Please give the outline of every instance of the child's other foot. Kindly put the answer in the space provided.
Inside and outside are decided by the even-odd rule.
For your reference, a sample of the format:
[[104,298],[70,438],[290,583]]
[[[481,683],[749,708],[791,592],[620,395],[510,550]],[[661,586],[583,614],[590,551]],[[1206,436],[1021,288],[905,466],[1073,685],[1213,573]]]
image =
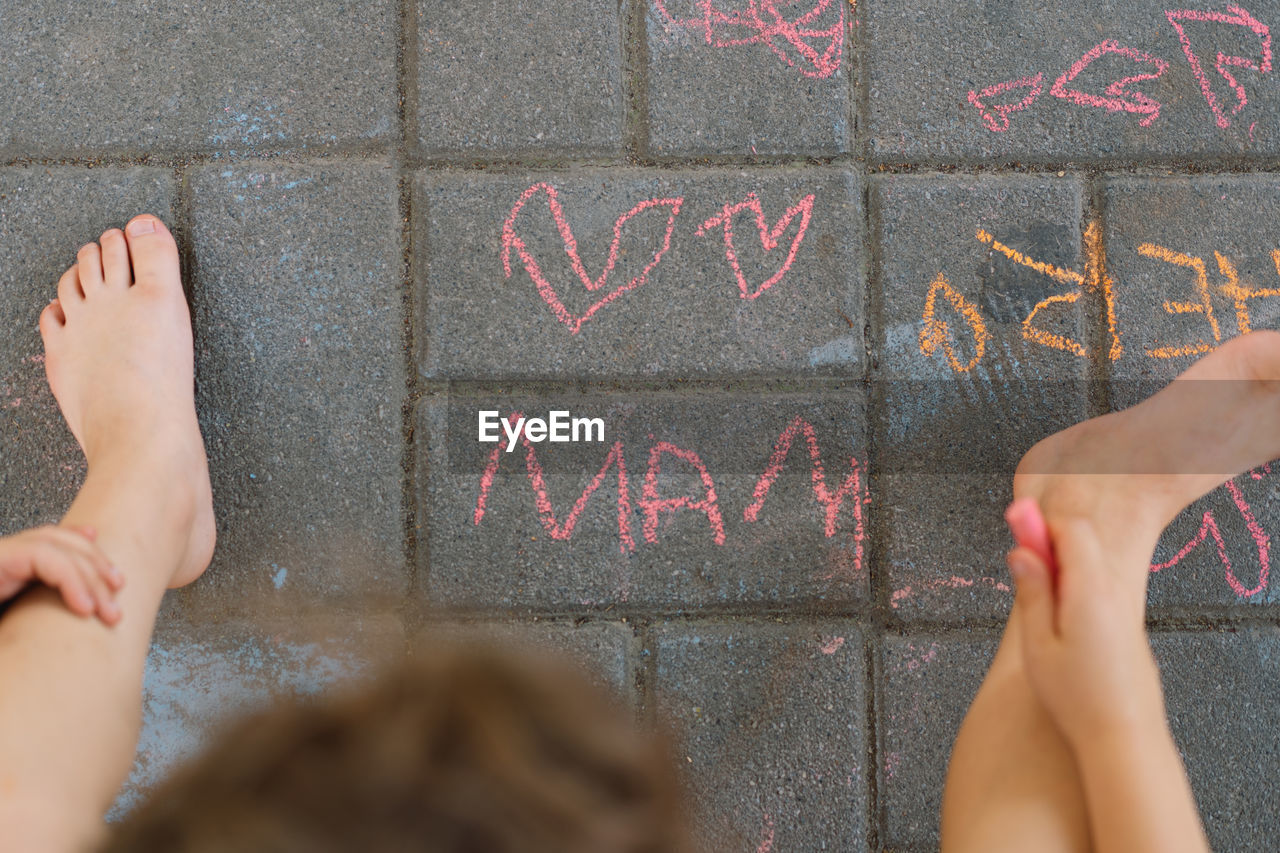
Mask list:
[[1086,421],[1040,441],[1023,457],[1014,480],[1014,498],[1035,497],[1049,520],[1082,515],[1092,520],[1107,554],[1133,579],[1129,588],[1144,607],[1149,561],[1161,531],[1182,509],[1230,478],[1280,456],[1280,333],[1262,330],[1231,340],[1194,364],[1163,390],[1134,407]]
[[121,464],[152,471],[157,487],[174,491],[175,506],[191,507],[179,516],[190,526],[185,557],[168,583],[172,588],[191,582],[203,572],[212,558],[215,530],[206,455],[196,416],[193,383],[193,342],[188,308],[182,289],[176,243],[165,225],[152,215],[140,215],[129,222],[124,232],[113,228],[79,250],[77,261],[58,281],[57,298],[42,312],[39,325],[46,352],[46,369],[50,387],[75,438],[83,449],[91,469],[98,464]]

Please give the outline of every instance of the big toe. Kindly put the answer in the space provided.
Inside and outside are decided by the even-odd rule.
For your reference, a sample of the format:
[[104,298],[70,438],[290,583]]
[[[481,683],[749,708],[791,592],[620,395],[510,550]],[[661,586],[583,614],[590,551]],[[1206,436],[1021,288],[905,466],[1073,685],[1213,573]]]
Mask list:
[[170,231],[157,217],[144,213],[130,220],[125,230],[134,277],[135,286],[150,289],[180,286],[179,262],[176,243]]

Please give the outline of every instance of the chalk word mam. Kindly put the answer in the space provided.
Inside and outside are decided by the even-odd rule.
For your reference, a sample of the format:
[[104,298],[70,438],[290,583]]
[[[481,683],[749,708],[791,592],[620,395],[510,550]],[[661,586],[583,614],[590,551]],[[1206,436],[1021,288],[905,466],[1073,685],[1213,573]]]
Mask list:
[[[519,258],[541,297],[557,319],[576,335],[597,312],[628,292],[643,286],[671,247],[673,230],[686,200],[682,197],[653,198],[638,203],[615,220],[612,241],[600,275],[593,278],[587,270],[555,187],[548,183],[535,183],[522,193],[504,222],[500,253],[505,277],[513,275],[512,252]],[[810,225],[815,197],[811,193],[790,208],[771,226],[765,218],[760,198],[751,191],[743,201],[724,203],[717,214],[709,218],[696,229],[695,235],[700,237],[717,228],[722,228],[725,256],[736,278],[740,298],[753,301],[778,284],[791,268]],[[553,284],[516,228],[521,212],[536,196],[544,196],[573,273],[589,294],[604,293],[579,314],[566,307],[562,296],[567,286]],[[641,271],[629,280],[609,288],[609,280],[619,260],[623,230],[632,219],[651,210],[665,211],[667,219],[659,242]],[[771,253],[781,244],[782,236],[798,216],[800,220],[779,269],[758,285],[750,285],[741,267],[734,229],[735,219],[744,212],[752,214],[763,252]]]
[[[1241,70],[1267,74],[1272,71],[1272,51],[1269,27],[1240,6],[1228,5],[1226,11],[1168,10],[1163,14],[1176,32],[1185,56],[1217,127],[1225,130],[1248,103],[1247,91],[1238,76]],[[1110,112],[1126,112],[1140,116],[1138,124],[1146,128],[1158,119],[1162,104],[1135,87],[1159,79],[1171,66],[1167,60],[1110,39],[1105,39],[1087,51],[1056,79],[1050,89],[1050,95],[1082,106],[1105,109]],[[1043,90],[1044,72],[1033,74],[968,92],[968,103],[978,110],[985,126],[990,132],[1003,133],[1009,129],[1012,115],[1031,108]],[[1243,28],[1257,38],[1257,52],[1250,56],[1228,55],[1220,51],[1211,59],[1197,53],[1186,26],[1187,22]],[[1071,85],[1089,66],[1104,57],[1118,57],[1132,63],[1129,72],[1110,83],[1102,92],[1084,91]],[[1206,67],[1214,69],[1229,91],[1225,92]]]
[[502,419],[498,410],[479,410],[478,415],[478,441],[482,443],[495,443],[503,440],[498,431],[505,433],[506,451],[513,452],[518,438],[523,442],[538,443],[545,441],[556,443],[603,442],[606,433],[603,418],[572,417],[567,410],[550,410],[546,419],[513,415],[510,419]]
[[[617,439],[606,453],[603,462],[562,520],[557,513],[549,495],[545,472],[532,441],[523,435],[520,440],[525,452],[525,469],[541,525],[553,540],[568,542],[587,503],[613,473],[615,484],[616,516],[620,551],[625,554],[638,549],[631,522],[635,512],[642,517],[642,541],[656,545],[662,517],[679,511],[704,515],[710,540],[719,547],[726,544],[726,527],[722,501],[714,477],[699,452],[656,438],[648,449],[645,471],[638,499],[634,499],[624,442]],[[756,523],[797,439],[803,442],[813,497],[821,514],[825,538],[836,537],[844,522],[853,542],[852,568],[856,573],[862,566],[865,531],[865,507],[870,501],[864,468],[854,456],[841,465],[836,487],[829,486],[815,427],[798,415],[778,435],[741,517],[746,524]],[[700,494],[665,496],[659,493],[659,476],[664,465],[674,462],[691,468],[703,488]],[[503,453],[513,446],[505,436],[491,452],[480,478],[480,487],[472,519],[478,527],[485,517]],[[508,422],[514,424],[523,416],[517,412],[508,416]]]
[[[727,4],[740,7],[729,11],[721,10],[714,0],[697,0],[692,4],[693,16],[680,18],[668,11],[680,0],[653,0],[654,8],[667,28],[687,30],[695,34],[706,46],[729,49],[753,45],[766,45],[781,62],[810,78],[829,78],[839,70],[842,55],[845,24],[843,0],[816,0],[816,5],[806,8],[804,0],[752,0]],[[786,14],[799,2],[802,10],[790,16]]]
[[[1048,331],[1037,324],[1037,316],[1056,305],[1076,303],[1085,292],[1100,296],[1105,306],[1108,330],[1105,358],[1114,361],[1126,351],[1117,326],[1116,284],[1108,273],[1099,222],[1089,223],[1084,236],[1085,266],[1083,273],[1040,262],[1005,244],[983,229],[978,229],[974,239],[1014,262],[1073,289],[1046,297],[1035,304],[1020,325],[1024,340],[1083,358],[1096,360],[1101,355],[1081,341]],[[1234,262],[1216,250],[1213,257],[1221,279],[1213,288],[1205,259],[1152,243],[1144,243],[1137,247],[1139,255],[1192,271],[1191,300],[1163,302],[1164,311],[1172,315],[1201,314],[1205,323],[1204,333],[1197,339],[1163,343],[1145,349],[1145,356],[1156,360],[1207,354],[1225,339],[1212,299],[1215,291],[1232,302],[1239,335],[1253,330],[1249,306],[1250,300],[1280,296],[1280,287],[1260,288],[1243,285]],[[956,373],[967,373],[981,363],[993,336],[980,310],[939,272],[926,293],[919,339],[919,350],[926,358],[941,354]],[[1280,277],[1280,249],[1270,253]],[[962,349],[973,354],[968,359],[958,354]]]

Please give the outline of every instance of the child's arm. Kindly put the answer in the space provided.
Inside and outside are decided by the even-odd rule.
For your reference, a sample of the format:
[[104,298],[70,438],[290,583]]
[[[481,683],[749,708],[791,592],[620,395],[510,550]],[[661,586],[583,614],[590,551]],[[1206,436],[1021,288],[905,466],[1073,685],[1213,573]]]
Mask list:
[[34,581],[58,590],[69,609],[82,616],[97,615],[107,625],[115,624],[121,617],[114,593],[123,586],[124,578],[94,543],[97,534],[90,528],[69,528],[50,525],[31,529],[0,539],[0,601],[7,601]]
[[1122,600],[1114,573],[1089,522],[1079,518],[1050,526],[1053,549],[1059,568],[1056,590],[1045,561],[1027,546],[1013,549],[1008,562],[1016,582],[1025,662],[1031,685],[1072,748],[1082,778],[1095,848],[1102,853],[1205,851],[1209,850],[1186,773],[1167,723],[1159,674],[1143,625]]

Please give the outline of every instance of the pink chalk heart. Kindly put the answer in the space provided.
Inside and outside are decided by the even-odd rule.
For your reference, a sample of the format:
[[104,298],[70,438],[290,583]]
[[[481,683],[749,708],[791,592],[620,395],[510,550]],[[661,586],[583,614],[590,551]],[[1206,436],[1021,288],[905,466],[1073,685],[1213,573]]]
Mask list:
[[[1131,84],[1158,79],[1168,68],[1168,62],[1143,52],[1121,45],[1113,40],[1106,40],[1087,51],[1083,56],[1058,78],[1051,88],[1052,95],[1083,105],[1101,107],[1113,112],[1125,111],[1145,115],[1138,124],[1148,126],[1158,118],[1161,104],[1137,90],[1129,89]],[[1108,55],[1119,55],[1139,64],[1149,64],[1155,68],[1153,72],[1124,77],[1109,84],[1102,96],[1066,87],[1095,60]]]
[[[810,194],[786,211],[782,217],[770,228],[764,217],[760,200],[754,192],[750,192],[744,200],[735,204],[726,204],[720,213],[704,222],[697,230],[697,235],[702,236],[711,228],[722,225],[726,256],[735,273],[741,297],[753,301],[780,280],[792,266],[799,247],[804,238],[811,219],[814,195]],[[753,212],[762,247],[766,253],[771,252],[780,245],[780,238],[798,213],[801,218],[799,226],[779,270],[753,290],[748,283],[740,265],[738,254],[734,244],[733,218],[745,209]]]
[[[527,189],[513,207],[503,226],[501,257],[506,278],[512,275],[510,256],[514,247],[543,300],[549,305],[557,318],[569,327],[572,334],[577,334],[585,322],[595,315],[598,310],[627,292],[643,285],[669,248],[675,220],[683,203],[683,197],[649,199],[634,206],[615,221],[609,254],[601,274],[595,278],[591,277],[581,259],[573,232],[568,223],[554,187],[547,183],[537,183]],[[546,193],[549,209],[562,239],[573,270],[589,293],[603,289],[617,263],[623,227],[633,217],[650,208],[666,207],[670,210],[661,245],[641,272],[629,281],[616,287],[590,306],[581,314],[575,314],[567,308],[522,239],[515,234],[515,221],[526,203],[537,193]]]

